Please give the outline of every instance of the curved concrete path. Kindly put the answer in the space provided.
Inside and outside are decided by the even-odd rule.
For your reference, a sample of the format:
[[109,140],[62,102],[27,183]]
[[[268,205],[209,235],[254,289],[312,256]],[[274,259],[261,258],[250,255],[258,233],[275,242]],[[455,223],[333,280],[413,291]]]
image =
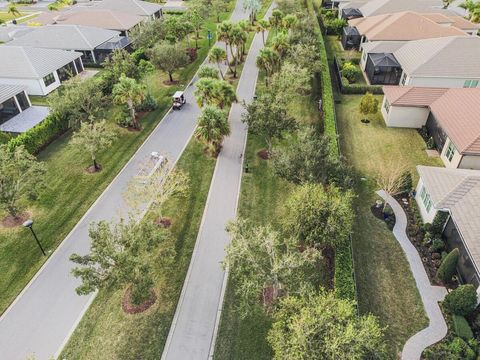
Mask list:
[[[180,157],[193,134],[200,111],[194,96],[196,76],[187,86],[184,92],[188,103],[179,111],[169,111],[116,177],[67,236],[34,277],[0,318],[0,360],[24,360],[30,355],[34,355],[36,360],[43,360],[58,356],[96,295],[78,296],[74,291],[80,281],[70,274],[74,264],[68,259],[72,253],[84,254],[89,252],[90,244],[88,229],[90,223],[102,220],[111,220],[116,221],[127,216],[130,210],[123,198],[123,194],[129,182],[138,172],[152,152],[156,151],[169,157],[175,163]],[[230,19],[236,21],[249,18],[243,9],[243,0],[238,0]]]
[[440,308],[438,302],[443,300],[447,292],[446,288],[439,286],[433,286],[431,285],[419,254],[414,245],[410,241],[406,235],[407,219],[405,212],[398,202],[384,191],[381,190],[376,193],[383,198],[392,208],[396,218],[396,222],[393,231],[394,235],[401,246],[406,256],[408,261],[424,306],[425,311],[429,319],[429,326],[417,333],[407,340],[402,351],[402,360],[416,360],[420,359],[423,350],[429,346],[434,344],[442,339],[446,336],[448,328]]
[[[222,268],[221,263],[225,257],[225,247],[230,242],[230,237],[225,229],[227,222],[235,218],[243,168],[243,153],[245,148],[247,129],[240,119],[245,110],[242,101],[251,102],[255,93],[256,83],[258,72],[255,62],[257,56],[263,45],[261,35],[256,34],[250,47],[237,88],[238,103],[233,104],[229,118],[231,129],[231,135],[225,139],[222,150],[218,158],[200,228],[189,268],[162,356],[162,360],[205,360],[213,357],[217,329],[223,302],[227,274]],[[270,14],[272,6],[266,16]]]

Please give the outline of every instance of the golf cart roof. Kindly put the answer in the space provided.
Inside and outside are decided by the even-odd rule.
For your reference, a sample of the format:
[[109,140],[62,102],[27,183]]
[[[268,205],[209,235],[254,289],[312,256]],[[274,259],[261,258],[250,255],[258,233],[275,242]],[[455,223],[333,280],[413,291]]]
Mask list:
[[184,92],[183,94],[183,91],[176,91],[174,95],[173,96],[174,98],[178,98],[182,96],[183,96]]

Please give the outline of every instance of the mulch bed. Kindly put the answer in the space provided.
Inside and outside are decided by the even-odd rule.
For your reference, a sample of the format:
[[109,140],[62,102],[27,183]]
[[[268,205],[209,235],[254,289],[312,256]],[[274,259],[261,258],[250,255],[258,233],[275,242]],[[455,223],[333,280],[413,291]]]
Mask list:
[[21,225],[29,218],[31,214],[28,212],[24,212],[22,213],[16,215],[18,216],[14,217],[10,215],[9,215],[2,219],[0,223],[2,228],[13,228]]
[[171,85],[175,85],[179,83],[179,81],[177,80],[169,81],[171,80],[165,80],[164,79],[163,84],[170,86]]
[[90,166],[85,169],[85,172],[89,174],[93,174],[101,171],[102,170],[102,166],[99,164],[98,163],[98,168],[96,168],[92,165]]
[[122,303],[122,308],[125,313],[132,314],[136,314],[141,313],[145,311],[153,305],[156,301],[157,297],[153,289],[151,292],[149,299],[147,299],[144,303],[139,305],[135,305],[130,302],[130,298],[131,288],[129,287],[126,291],[123,298]]
[[[436,279],[436,272],[441,263],[441,254],[439,253],[431,252],[430,247],[423,244],[424,236],[423,230],[417,225],[413,211],[411,208],[409,203],[405,204],[402,200],[406,196],[404,195],[394,196],[398,202],[402,207],[407,215],[407,236],[412,244],[415,246],[421,258],[431,284],[443,286],[443,284]],[[410,201],[416,201],[411,199],[410,199]]]
[[168,217],[163,217],[155,220],[155,224],[160,227],[165,228],[169,228],[172,224],[172,219]]
[[257,154],[261,159],[266,160],[270,159],[270,154],[268,150],[267,149],[263,149],[259,151],[258,152]]

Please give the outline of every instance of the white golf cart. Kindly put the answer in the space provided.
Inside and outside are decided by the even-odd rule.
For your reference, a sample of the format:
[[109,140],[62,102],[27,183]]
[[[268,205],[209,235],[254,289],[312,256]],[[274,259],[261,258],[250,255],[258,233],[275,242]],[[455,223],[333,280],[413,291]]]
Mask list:
[[172,98],[173,104],[172,106],[173,110],[180,110],[182,107],[186,102],[186,100],[183,92],[181,91],[176,91]]

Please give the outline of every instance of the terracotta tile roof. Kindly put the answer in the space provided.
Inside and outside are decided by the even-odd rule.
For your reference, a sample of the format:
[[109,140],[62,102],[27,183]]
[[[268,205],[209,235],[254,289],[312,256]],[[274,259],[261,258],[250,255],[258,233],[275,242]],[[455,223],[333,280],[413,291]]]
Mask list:
[[461,154],[467,154],[480,155],[480,88],[448,88],[404,87],[386,86],[383,88],[386,97],[391,105],[396,106],[428,107],[445,132]]
[[361,35],[363,35],[370,41],[407,41],[454,36],[464,36],[467,34],[456,27],[444,26],[437,23],[421,14],[409,11],[380,15],[369,17],[354,19],[349,21],[349,26],[355,26]]
[[464,243],[470,254],[472,261],[475,263],[477,270],[480,269],[480,176],[480,170],[450,169],[437,167],[417,166],[417,170],[427,191],[430,195],[436,209],[449,211],[456,226],[462,237]]

